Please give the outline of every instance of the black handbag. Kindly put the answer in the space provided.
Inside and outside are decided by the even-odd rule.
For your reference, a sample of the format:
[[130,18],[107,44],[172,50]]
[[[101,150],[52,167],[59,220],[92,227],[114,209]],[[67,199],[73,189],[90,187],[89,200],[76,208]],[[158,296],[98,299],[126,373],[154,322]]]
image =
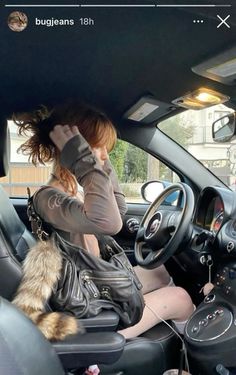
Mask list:
[[56,285],[54,285],[51,295],[50,304],[54,310],[59,311],[68,312],[79,318],[83,318],[95,316],[103,310],[113,310],[120,316],[119,328],[125,328],[133,325],[139,322],[142,317],[144,306],[144,299],[141,291],[142,285],[137,276],[124,251],[112,237],[108,236],[97,236],[99,244],[101,257],[97,257],[93,255],[86,250],[71,243],[62,238],[54,229],[49,237],[47,233],[50,229],[48,225],[46,231],[44,223],[34,209],[33,200],[28,190],[29,195],[28,204],[28,215],[31,222],[32,232],[41,240],[51,241],[53,247],[58,249],[62,257],[62,267],[60,271],[60,277]]

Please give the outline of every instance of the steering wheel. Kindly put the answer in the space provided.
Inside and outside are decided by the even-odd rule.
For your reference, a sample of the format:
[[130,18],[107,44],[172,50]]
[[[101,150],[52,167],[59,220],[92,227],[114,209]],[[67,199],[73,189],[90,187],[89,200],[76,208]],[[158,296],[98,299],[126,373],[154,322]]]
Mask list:
[[[191,219],[193,214],[194,206],[194,195],[192,189],[187,184],[181,183],[176,183],[169,186],[151,203],[142,220],[136,236],[134,251],[137,264],[145,268],[152,269],[161,265],[169,259],[176,251],[186,235],[189,233]],[[160,210],[159,209],[168,196],[175,192],[178,192],[177,197],[179,204],[179,209],[173,210],[173,206],[166,206]],[[145,248],[145,255],[144,252],[144,245],[148,245]]]

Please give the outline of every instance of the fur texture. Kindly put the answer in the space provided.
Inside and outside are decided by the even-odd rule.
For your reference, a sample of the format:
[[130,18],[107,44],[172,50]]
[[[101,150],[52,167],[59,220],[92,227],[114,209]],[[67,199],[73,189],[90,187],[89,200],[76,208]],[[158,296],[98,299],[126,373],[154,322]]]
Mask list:
[[60,278],[60,273],[62,265],[62,258],[60,253],[56,247],[49,241],[45,242],[38,242],[28,253],[23,264],[23,276],[13,301],[12,302],[18,307],[35,323],[48,340],[62,340],[68,335],[78,333],[76,332],[84,330],[77,324],[77,320],[73,317],[59,312],[45,312],[44,306],[46,301],[50,298],[52,290],[54,286]]

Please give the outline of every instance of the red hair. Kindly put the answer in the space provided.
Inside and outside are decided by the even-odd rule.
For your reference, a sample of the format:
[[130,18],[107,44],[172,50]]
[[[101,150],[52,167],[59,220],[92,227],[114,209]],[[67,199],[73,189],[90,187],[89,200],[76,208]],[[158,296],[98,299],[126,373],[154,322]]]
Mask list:
[[59,164],[59,151],[49,137],[49,133],[56,124],[64,125],[77,126],[80,132],[92,148],[106,146],[109,153],[116,143],[117,135],[115,127],[106,115],[97,109],[85,104],[71,102],[62,106],[57,106],[50,110],[44,106],[34,112],[17,114],[13,114],[13,120],[18,127],[18,134],[23,135],[29,134],[31,136],[17,149],[25,155],[29,155],[29,159],[36,167],[39,163],[43,164],[54,161],[55,163],[54,167],[55,169],[54,173],[60,181],[66,191],[74,195],[77,193],[77,183],[74,175],[68,170]]

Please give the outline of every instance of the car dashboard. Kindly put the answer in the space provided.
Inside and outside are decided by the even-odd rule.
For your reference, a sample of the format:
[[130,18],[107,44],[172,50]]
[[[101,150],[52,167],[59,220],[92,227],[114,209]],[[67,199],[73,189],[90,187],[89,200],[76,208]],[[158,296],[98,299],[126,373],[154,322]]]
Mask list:
[[[201,247],[198,250],[210,251],[219,255],[224,254],[228,254],[232,252],[236,259],[236,207],[235,203],[236,199],[236,193],[227,188],[213,187],[206,187],[201,193],[198,200],[193,220],[193,236],[195,240],[193,243],[193,249],[196,251],[194,244]],[[230,241],[231,246],[228,246]]]
[[211,186],[203,189],[199,196],[196,206],[191,225],[191,235],[186,245],[176,255],[175,259],[188,274],[192,276],[197,283],[199,289],[208,281],[209,275],[208,263],[209,265],[209,258],[213,264],[212,271],[212,279],[216,275],[220,267],[228,262],[236,261],[236,192],[226,188]]

